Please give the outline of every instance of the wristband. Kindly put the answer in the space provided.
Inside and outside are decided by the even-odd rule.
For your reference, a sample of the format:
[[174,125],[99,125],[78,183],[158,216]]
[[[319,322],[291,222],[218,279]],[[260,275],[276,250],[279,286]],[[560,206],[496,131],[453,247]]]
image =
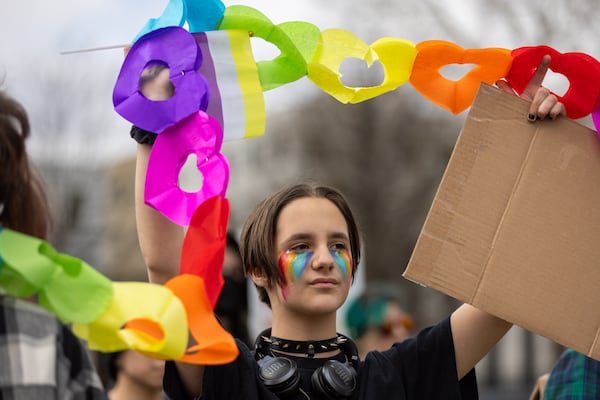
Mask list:
[[141,144],[146,144],[153,145],[158,135],[152,132],[144,130],[134,125],[133,125],[130,131],[130,136],[136,141]]

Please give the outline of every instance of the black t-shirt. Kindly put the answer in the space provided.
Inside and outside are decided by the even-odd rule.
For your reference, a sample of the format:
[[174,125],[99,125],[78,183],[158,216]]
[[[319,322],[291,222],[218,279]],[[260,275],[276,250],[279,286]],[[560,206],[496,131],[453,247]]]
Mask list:
[[[357,383],[357,387],[351,398],[355,400],[377,400],[381,399],[416,400],[477,400],[478,396],[475,371],[470,371],[461,381],[457,380],[454,348],[450,326],[450,319],[446,318],[437,325],[423,330],[416,337],[394,345],[388,350],[381,352],[371,352],[359,363]],[[204,370],[202,399],[211,400],[239,399],[252,400],[275,400],[279,398],[268,390],[258,379],[258,366],[253,353],[243,343],[237,341],[240,353],[237,359],[229,364],[218,366],[207,366]],[[167,362],[164,379],[164,389],[172,400],[190,399],[185,393],[173,362]],[[318,358],[311,359],[292,357],[297,362],[301,377],[303,390],[309,393],[311,400],[319,399],[312,391],[310,385],[310,377],[315,369],[322,365],[328,359]],[[289,399],[308,399],[301,392]],[[344,361],[344,354],[333,358]]]

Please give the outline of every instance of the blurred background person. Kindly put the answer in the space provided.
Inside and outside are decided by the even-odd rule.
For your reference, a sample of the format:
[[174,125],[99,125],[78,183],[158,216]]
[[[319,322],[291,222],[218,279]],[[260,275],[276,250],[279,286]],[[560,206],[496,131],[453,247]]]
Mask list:
[[247,281],[241,259],[238,242],[232,233],[228,231],[226,239],[226,245],[222,272],[224,279],[224,284],[216,305],[214,311],[219,320],[225,329],[235,337],[241,340],[249,346],[253,345],[249,339],[248,322],[247,320],[248,316]]
[[367,287],[364,293],[352,300],[346,311],[345,320],[350,337],[355,340],[362,360],[368,352],[374,350],[380,351],[389,349],[392,344],[402,341],[412,336],[414,332],[414,320],[411,314],[406,311],[401,299],[400,292],[390,287],[372,285]]
[[572,349],[565,349],[549,374],[546,374],[540,377],[530,397],[530,400],[595,400],[600,399],[600,362],[589,357]]
[[[103,399],[103,388],[86,348],[70,329],[48,312],[32,302],[21,300],[6,294],[6,290],[0,286],[0,399]],[[0,89],[0,231],[4,228],[12,230],[47,241],[51,218],[46,192],[42,180],[29,160],[25,144],[30,132],[29,117],[21,104]],[[2,263],[0,253],[0,268]]]
[[111,400],[162,400],[167,399],[162,390],[162,383],[164,368],[164,361],[152,358],[144,355],[134,350],[119,351],[121,352],[103,353],[99,354],[99,364],[98,368],[104,381],[107,398]]

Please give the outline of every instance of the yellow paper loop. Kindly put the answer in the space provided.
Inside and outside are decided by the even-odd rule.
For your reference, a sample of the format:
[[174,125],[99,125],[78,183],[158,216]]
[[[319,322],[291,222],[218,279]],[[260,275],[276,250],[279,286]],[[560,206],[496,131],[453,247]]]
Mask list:
[[[73,324],[73,330],[77,335],[88,342],[88,346],[92,349],[107,352],[134,349],[159,358],[177,359],[184,353],[188,339],[188,324],[185,309],[181,301],[166,287],[154,284],[138,282],[114,282],[114,295],[112,304],[99,319],[89,324]],[[145,319],[154,323],[149,325],[159,326],[164,334],[160,339],[154,332],[125,328],[127,322],[134,319],[140,320]]]
[[[390,38],[381,38],[369,46],[348,31],[336,29],[322,31],[320,44],[314,58],[307,66],[308,76],[312,81],[324,91],[343,103],[358,103],[375,97],[398,88],[409,80],[413,65],[417,52],[415,44],[407,40]],[[350,87],[342,84],[340,68],[343,61],[348,58],[357,58],[365,61],[368,67],[372,66],[375,61],[381,62],[384,72],[384,80],[380,85],[371,87]]]

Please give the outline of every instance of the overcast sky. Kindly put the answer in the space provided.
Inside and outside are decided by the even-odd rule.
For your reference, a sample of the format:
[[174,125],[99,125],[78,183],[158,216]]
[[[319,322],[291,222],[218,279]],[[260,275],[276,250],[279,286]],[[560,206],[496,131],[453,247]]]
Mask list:
[[[112,79],[89,95],[97,95],[104,106],[93,110],[107,120],[114,121],[116,131],[127,130],[128,123],[114,112],[111,98],[113,85],[122,63],[121,49],[61,56],[60,51],[73,50],[130,43],[148,19],[160,17],[169,0],[57,0],[49,1],[35,0],[0,0],[0,79],[4,79],[2,87],[7,89],[23,102],[33,115],[34,133],[42,128],[35,125],[37,113],[43,112],[40,101],[49,101],[46,95],[40,96],[36,86],[44,77],[45,71],[59,68],[68,77],[69,71],[84,68],[89,72],[90,84],[106,75]],[[242,4],[256,8],[276,23],[295,20],[313,23],[321,29],[340,28],[348,30],[368,42],[384,36],[406,38],[416,43],[430,39],[446,39],[466,47],[477,45],[510,48],[541,43],[520,43],[505,33],[509,24],[502,21],[502,16],[482,14],[478,0],[453,0],[444,12],[444,21],[449,22],[457,37],[450,37],[436,19],[416,0],[405,0],[394,10],[406,13],[402,15],[387,14],[372,6],[373,2],[338,0],[321,1],[315,0],[245,0],[241,1],[224,1],[225,5]],[[292,104],[303,90],[319,91],[304,77],[298,82],[265,93],[267,116],[282,107]],[[115,146],[107,152],[116,157],[131,151],[127,135],[120,132],[116,139],[110,142]],[[597,33],[587,41],[577,42],[578,48],[556,48],[562,51],[582,51],[594,56]],[[535,29],[529,22],[530,11],[535,10],[527,4],[524,12],[509,17],[519,19],[520,25]],[[572,32],[574,23],[561,16],[554,28]],[[590,27],[577,26],[583,37],[589,36]],[[366,20],[364,24],[357,23],[357,15]],[[561,28],[559,21],[565,21],[565,26]],[[535,3],[550,4],[540,0]]]

